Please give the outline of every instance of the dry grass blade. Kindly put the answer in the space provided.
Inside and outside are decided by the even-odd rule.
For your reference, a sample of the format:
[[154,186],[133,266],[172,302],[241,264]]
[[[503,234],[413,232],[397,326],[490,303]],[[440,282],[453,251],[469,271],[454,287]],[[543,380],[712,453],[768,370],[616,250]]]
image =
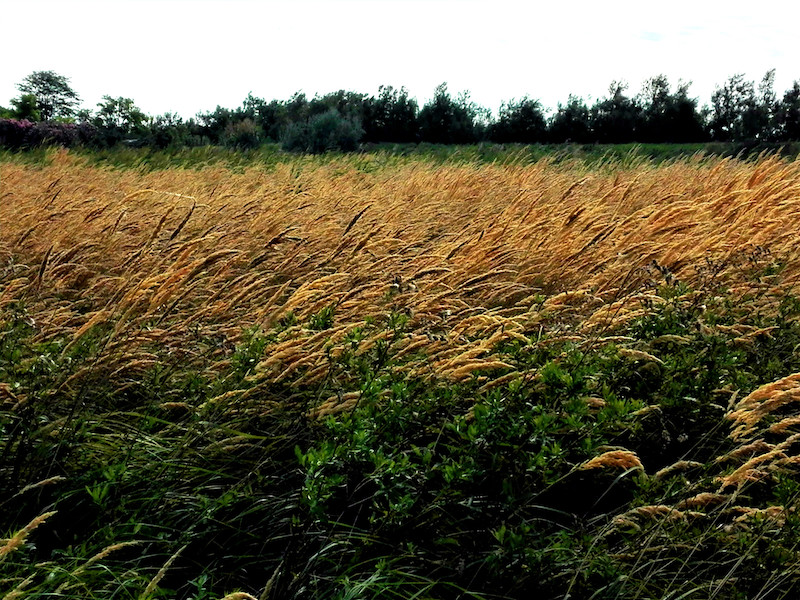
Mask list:
[[49,518],[56,514],[57,510],[41,514],[34,519],[10,538],[6,540],[0,548],[0,563],[4,560],[7,555],[21,547],[29,535]]
[[174,562],[186,548],[188,544],[182,546],[172,555],[169,558],[150,581],[138,599],[142,600],[146,600],[151,597],[157,588],[158,585]]
[[355,225],[361,217],[372,205],[369,205],[365,207],[354,216],[348,224],[343,233],[342,232],[342,237],[345,237],[348,233]]
[[633,452],[626,450],[611,450],[593,458],[580,465],[581,470],[601,469],[606,468],[619,469],[643,469],[643,466],[638,456]]

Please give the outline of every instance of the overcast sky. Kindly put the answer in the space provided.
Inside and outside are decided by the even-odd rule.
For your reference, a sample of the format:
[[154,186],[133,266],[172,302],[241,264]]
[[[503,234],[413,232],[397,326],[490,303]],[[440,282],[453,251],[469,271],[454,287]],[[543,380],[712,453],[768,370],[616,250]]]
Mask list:
[[16,85],[32,71],[51,70],[68,77],[87,108],[94,108],[104,95],[129,97],[149,115],[173,111],[187,118],[216,107],[237,108],[249,92],[266,99],[287,99],[298,90],[311,96],[341,89],[374,94],[382,84],[404,87],[423,104],[442,81],[453,94],[468,89],[474,101],[495,111],[502,101],[529,95],[553,109],[571,93],[591,100],[605,95],[611,80],[626,80],[634,94],[646,78],[663,73],[675,84],[680,79],[693,81],[690,93],[706,105],[715,87],[737,72],[757,82],[769,68],[777,69],[776,90],[780,96],[800,75],[800,47],[796,30],[800,8],[796,1],[774,0],[768,3],[704,0],[659,2],[606,0],[550,2],[491,0],[0,0],[3,25],[0,37],[0,106],[19,94]]

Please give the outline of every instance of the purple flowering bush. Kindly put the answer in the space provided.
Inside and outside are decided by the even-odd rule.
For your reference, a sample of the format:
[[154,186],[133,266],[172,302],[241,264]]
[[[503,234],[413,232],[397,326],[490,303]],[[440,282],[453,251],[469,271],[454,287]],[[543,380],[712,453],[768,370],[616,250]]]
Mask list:
[[77,124],[52,121],[32,122],[27,120],[7,119],[0,119],[0,146],[9,149],[27,149],[42,146],[53,146],[72,147],[80,145],[91,146],[96,145],[100,140],[100,132],[94,125],[84,122]]
[[21,120],[13,119],[0,119],[0,146],[10,149],[18,149],[26,146],[26,140],[30,132],[34,128],[34,123],[25,119]]

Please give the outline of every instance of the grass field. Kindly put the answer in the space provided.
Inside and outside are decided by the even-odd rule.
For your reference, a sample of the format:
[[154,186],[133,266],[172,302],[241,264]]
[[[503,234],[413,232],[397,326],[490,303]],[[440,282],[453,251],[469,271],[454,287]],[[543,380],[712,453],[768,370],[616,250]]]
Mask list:
[[213,159],[184,168],[126,161],[125,168],[67,151],[50,151],[34,160],[6,154],[0,163],[0,593],[10,598],[530,598],[792,598],[800,585],[800,451],[800,301],[795,294],[800,274],[800,162],[764,156],[747,161],[699,155],[655,163],[633,154],[591,162],[578,157],[445,160],[385,152],[349,156],[249,158],[234,165]]

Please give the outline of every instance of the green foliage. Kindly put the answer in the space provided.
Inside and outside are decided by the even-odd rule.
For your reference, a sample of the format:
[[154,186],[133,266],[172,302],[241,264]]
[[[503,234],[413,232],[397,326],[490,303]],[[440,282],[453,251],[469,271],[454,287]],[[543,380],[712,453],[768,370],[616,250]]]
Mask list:
[[[405,88],[380,87],[377,96],[343,90],[309,98],[300,91],[286,100],[266,100],[249,93],[240,106],[232,109],[219,106],[185,121],[176,115],[146,116],[129,99],[104,96],[97,112],[77,108],[79,99],[66,78],[51,71],[34,72],[19,84],[20,97],[11,100],[12,108],[0,109],[0,119],[91,123],[99,128],[99,135],[89,136],[88,145],[113,146],[121,142],[160,149],[204,145],[220,145],[239,150],[254,150],[265,142],[276,143],[293,152],[323,153],[330,150],[353,151],[365,144],[480,144],[489,141],[501,144],[558,144],[701,143],[710,140],[735,144],[735,148],[708,146],[709,151],[737,156],[769,151],[790,154],[795,151],[786,144],[800,140],[800,91],[797,82],[779,98],[774,89],[775,71],[768,71],[757,85],[736,74],[714,92],[709,107],[700,109],[698,100],[689,96],[690,83],[679,81],[673,91],[666,76],[659,75],[646,80],[638,96],[627,96],[625,83],[612,82],[608,95],[589,106],[584,99],[572,95],[548,117],[539,102],[528,97],[503,103],[496,117],[472,101],[466,92],[453,97],[442,83],[421,110]],[[73,144],[73,139],[49,135],[50,142]],[[20,145],[1,140],[8,147],[17,149]]]
[[377,97],[371,97],[364,100],[362,123],[365,131],[364,140],[373,143],[383,142],[396,143],[407,143],[416,141],[419,133],[417,101],[410,97],[406,88],[396,89],[391,86],[381,86]]
[[587,143],[591,141],[590,118],[589,110],[582,98],[570,94],[568,102],[564,105],[559,104],[556,112],[551,118],[549,125],[549,140],[556,143]]
[[591,128],[594,140],[603,143],[625,143],[637,141],[637,128],[639,120],[639,107],[635,101],[624,93],[627,88],[627,83],[614,81],[610,84],[608,98],[600,100],[593,105],[590,112]]
[[147,133],[149,144],[155,149],[165,149],[169,148],[176,149],[187,146],[193,146],[200,145],[197,136],[193,136],[192,131],[192,124],[184,122],[180,116],[174,113],[164,113],[166,114],[156,116],[150,119],[147,125]]
[[649,79],[644,83],[638,99],[642,109],[641,122],[638,128],[637,139],[642,142],[661,142],[665,141],[681,143],[702,141],[707,138],[702,117],[697,108],[697,100],[689,97],[690,83],[679,82],[675,92],[670,92],[669,81],[664,74]]
[[10,100],[14,109],[8,111],[6,118],[21,119],[32,121],[37,121],[41,120],[41,112],[38,107],[38,102],[36,96],[31,93],[23,94],[18,98]]
[[69,118],[73,116],[80,100],[79,96],[70,86],[69,79],[52,71],[35,71],[28,76],[16,87],[24,94],[30,94],[36,98],[37,107],[42,120],[47,121],[58,118]]
[[786,91],[781,102],[776,109],[776,123],[779,133],[779,138],[783,140],[800,140],[800,82],[795,81],[790,89]]
[[501,106],[498,119],[489,126],[489,138],[493,141],[500,143],[524,143],[528,144],[545,142],[547,138],[547,125],[544,111],[540,102],[526,97],[518,101],[513,101],[505,103]]
[[757,89],[754,82],[746,80],[743,74],[732,75],[723,86],[716,89],[712,96],[712,112],[710,126],[714,139],[725,141],[736,140],[744,141],[753,140],[769,141],[775,137],[775,114],[777,103],[773,89],[775,73],[774,69],[765,74]]
[[356,149],[360,140],[364,133],[358,121],[351,117],[344,116],[333,108],[324,113],[313,116],[306,122],[295,122],[289,125],[283,133],[281,139],[282,148],[288,151],[318,154],[330,151],[352,151]]
[[261,139],[259,130],[254,121],[250,119],[244,119],[244,120],[227,124],[221,137],[221,141],[225,146],[236,149],[250,149],[257,148],[261,143]]
[[98,103],[96,113],[91,123],[103,131],[107,146],[111,146],[133,136],[141,136],[145,134],[147,117],[134,103],[133,99],[120,97],[116,98],[104,95],[102,102]]
[[419,114],[420,136],[423,141],[439,144],[465,144],[477,142],[480,138],[479,121],[480,108],[469,100],[469,96],[466,92],[453,99],[447,89],[447,83],[442,83],[436,89],[430,102],[424,105]]
[[329,329],[333,326],[335,309],[335,305],[329,305],[312,316],[309,326],[310,329],[318,331]]

